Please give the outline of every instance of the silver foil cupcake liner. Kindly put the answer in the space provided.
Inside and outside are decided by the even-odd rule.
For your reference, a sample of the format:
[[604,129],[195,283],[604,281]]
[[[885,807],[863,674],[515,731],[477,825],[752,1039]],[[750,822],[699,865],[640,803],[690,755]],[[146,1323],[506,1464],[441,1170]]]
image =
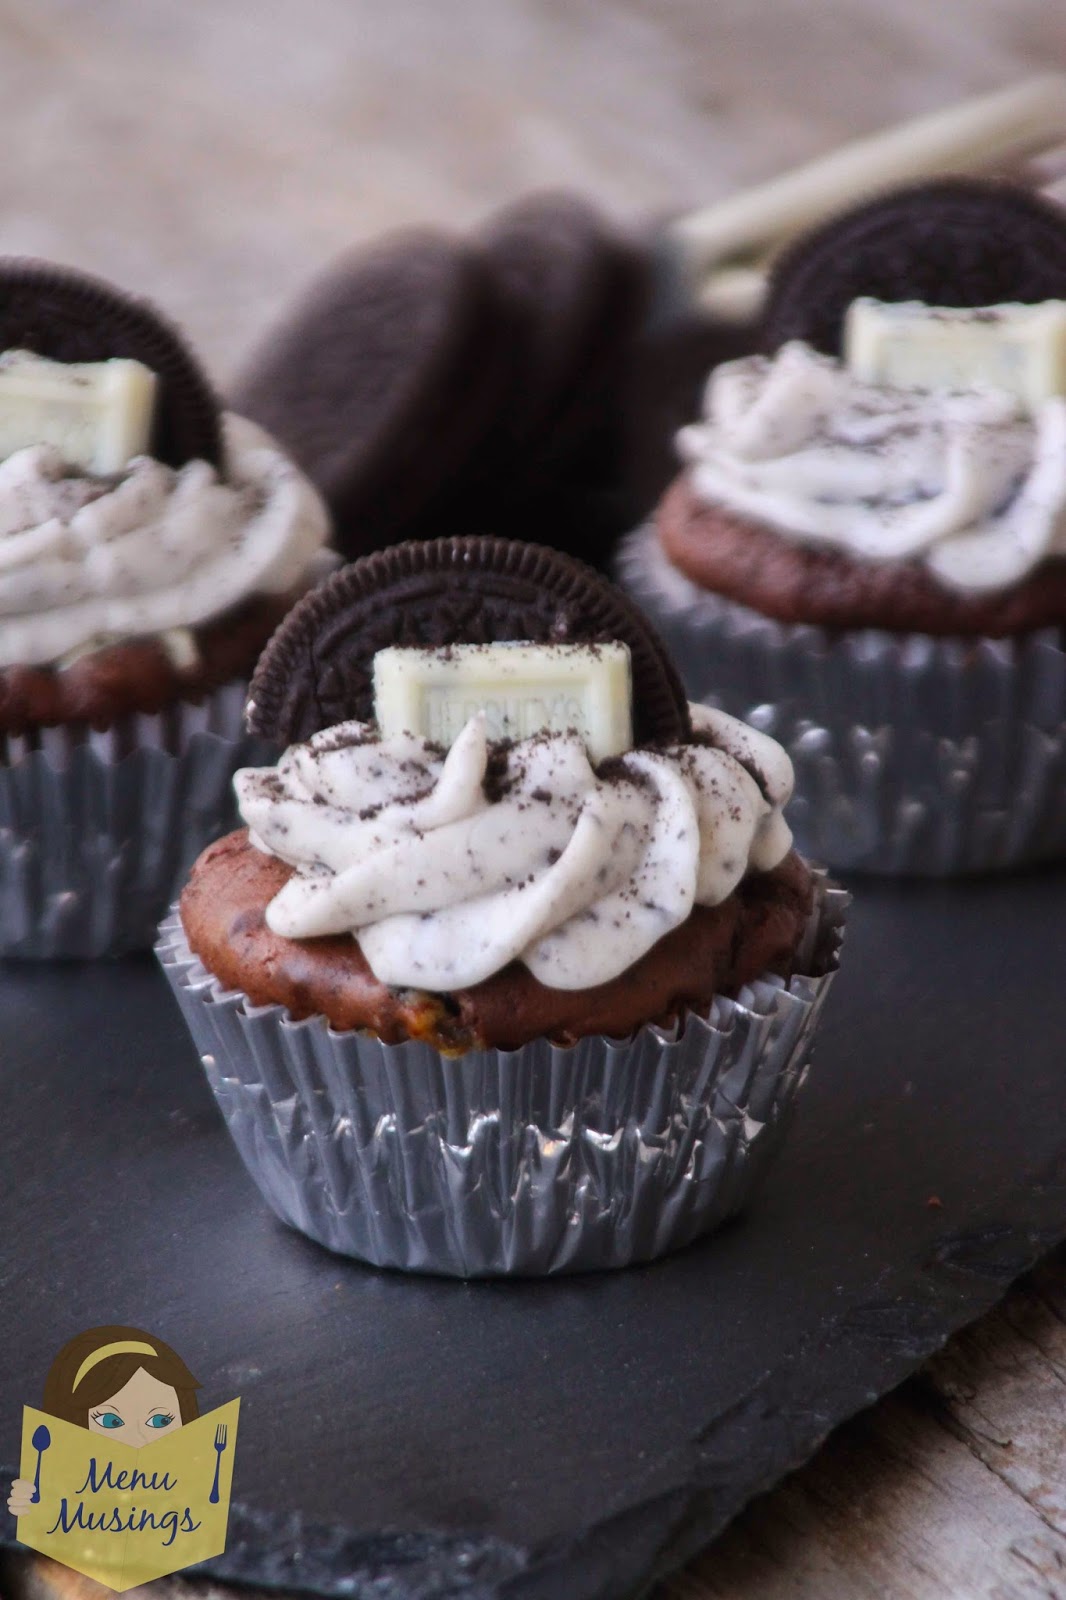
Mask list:
[[224,990],[191,953],[176,913],[161,928],[157,954],[185,1017],[233,1141],[268,1205],[285,1221],[332,1250],[384,1267],[462,1277],[551,1274],[618,1267],[656,1257],[701,1236],[744,1205],[778,1145],[807,1066],[815,1028],[837,964],[848,896],[821,881],[798,965],[817,976],[765,977],[670,1032],[648,1025],[624,1041],[595,1036],[564,1048],[540,1039],[514,1051],[487,1049],[449,1057],[421,1041],[389,1045],[366,1033],[335,1032],[321,1016],[296,1023],[279,1005],[256,1007],[241,993]]
[[151,948],[163,917],[198,853],[212,840],[240,824],[231,785],[237,767],[272,761],[277,751],[242,729],[247,683],[234,680],[196,704],[180,702],[160,714],[126,716],[102,732],[84,726],[41,729],[31,737],[0,738],[0,956],[43,959],[100,957]]
[[655,624],[672,652],[691,698],[729,711],[784,744],[795,766],[796,790],[787,813],[799,850],[836,868],[894,875],[941,876],[994,871],[1066,855],[1066,654],[1060,629],[1045,629],[1011,640],[945,638],[871,630],[833,634],[817,627],[782,624],[699,588],[669,562],[652,527],[644,527],[625,540],[618,558],[619,580]]

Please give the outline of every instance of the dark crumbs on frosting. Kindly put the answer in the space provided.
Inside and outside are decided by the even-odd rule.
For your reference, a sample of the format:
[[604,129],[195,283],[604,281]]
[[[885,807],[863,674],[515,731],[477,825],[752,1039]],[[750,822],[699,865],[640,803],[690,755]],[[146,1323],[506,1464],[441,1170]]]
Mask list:
[[666,649],[636,606],[610,581],[582,563],[553,549],[490,537],[451,537],[428,541],[411,541],[374,553],[342,569],[296,605],[264,650],[252,681],[247,717],[250,730],[287,745],[344,721],[373,719],[373,660],[377,651],[392,646],[432,648],[511,641],[587,644],[621,641],[629,647],[632,673],[634,737],[637,744],[674,743],[689,738],[691,730],[686,694]]

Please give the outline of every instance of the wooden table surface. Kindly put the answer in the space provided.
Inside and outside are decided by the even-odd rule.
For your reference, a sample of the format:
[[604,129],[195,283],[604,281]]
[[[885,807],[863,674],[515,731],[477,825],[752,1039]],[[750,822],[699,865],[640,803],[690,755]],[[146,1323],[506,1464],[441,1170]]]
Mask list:
[[[624,221],[698,205],[886,123],[1066,62],[1066,5],[1054,0],[660,0],[186,0],[0,1],[0,123],[8,152],[0,197],[0,249],[75,262],[156,299],[187,329],[222,384],[289,295],[330,256],[393,225],[430,221],[462,228],[521,191],[544,186],[576,186]],[[660,1587],[655,1600],[971,1600],[1066,1600],[1066,1253],[1025,1279],[995,1314],[957,1338],[903,1389],[837,1432],[808,1466],[747,1512],[701,1561]],[[8,1556],[0,1567],[1,1600],[98,1600],[110,1592],[38,1558]],[[160,1600],[204,1600],[218,1591],[174,1579],[132,1593]]]

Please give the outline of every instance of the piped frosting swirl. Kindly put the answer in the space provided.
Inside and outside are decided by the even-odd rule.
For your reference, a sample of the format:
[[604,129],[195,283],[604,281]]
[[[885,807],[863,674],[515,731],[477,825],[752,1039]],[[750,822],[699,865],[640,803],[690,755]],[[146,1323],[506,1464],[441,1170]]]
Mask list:
[[409,734],[381,741],[370,724],[343,723],[289,749],[276,769],[244,769],[235,779],[240,808],[255,844],[296,869],[266,911],[271,930],[292,940],[348,932],[355,936],[376,978],[390,986],[445,991],[472,986],[519,960],[548,988],[585,989],[617,977],[689,914],[695,904],[720,904],[749,870],[771,870],[789,851],[792,837],[781,813],[792,791],[792,763],[778,744],[723,713],[693,705],[694,739],[680,746],[637,748],[595,767],[577,734],[543,733],[511,745],[491,745],[482,715],[472,718],[448,752]]
[[106,479],[70,467],[53,447],[33,446],[16,452],[0,464],[0,667],[56,664],[101,642],[194,628],[255,595],[283,595],[300,586],[329,535],[328,515],[316,490],[269,436],[252,423],[232,415],[224,419],[229,472],[225,481],[207,461],[193,460],[177,470],[146,456],[136,457],[122,473]]
[[697,498],[747,516],[800,543],[835,547],[862,561],[921,561],[944,585],[963,592],[987,592],[1015,585],[1047,558],[1066,555],[1066,398],[1052,395],[1031,418],[1014,396],[993,387],[939,392],[862,383],[840,362],[793,340],[771,358],[752,356],[717,367],[706,389],[703,422],[682,429],[677,442]]

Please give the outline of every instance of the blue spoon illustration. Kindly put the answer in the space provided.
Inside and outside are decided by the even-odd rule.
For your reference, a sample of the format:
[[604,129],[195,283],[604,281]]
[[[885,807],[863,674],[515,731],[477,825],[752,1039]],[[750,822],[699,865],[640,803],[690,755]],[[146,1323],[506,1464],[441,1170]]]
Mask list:
[[40,1502],[40,1486],[41,1464],[43,1452],[49,1448],[51,1443],[50,1431],[46,1425],[42,1424],[37,1427],[32,1436],[31,1441],[32,1448],[37,1451],[37,1464],[32,1497],[32,1502],[36,1504]]

